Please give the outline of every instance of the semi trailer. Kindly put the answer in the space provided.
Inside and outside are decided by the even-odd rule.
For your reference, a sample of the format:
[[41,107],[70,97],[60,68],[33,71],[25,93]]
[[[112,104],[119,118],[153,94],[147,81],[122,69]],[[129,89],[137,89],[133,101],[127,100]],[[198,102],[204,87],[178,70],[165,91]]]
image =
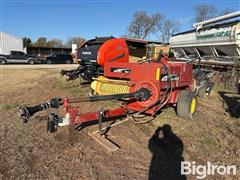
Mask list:
[[[203,61],[213,62],[221,64],[225,63],[229,65],[240,59],[240,11],[235,13],[234,13],[209,20],[197,23],[193,25],[195,29],[188,31],[183,32],[173,35],[170,39],[170,46],[172,51],[173,51],[176,58],[184,60],[199,59]],[[230,21],[229,19],[234,19]]]
[[11,51],[17,51],[24,52],[23,41],[23,39],[18,37],[16,37],[12,35],[8,34],[4,32],[0,32],[0,54],[5,55],[9,55]]
[[174,35],[170,38],[170,46],[171,50],[174,54],[176,60],[184,61],[188,61],[197,64],[201,64],[201,66],[219,70],[224,71],[225,74],[229,74],[229,69],[234,71],[234,76],[234,80],[233,84],[237,86],[236,87],[239,91],[240,83],[240,18],[240,11],[232,13],[211,19],[201,22],[193,24],[194,29],[189,31],[182,32]]

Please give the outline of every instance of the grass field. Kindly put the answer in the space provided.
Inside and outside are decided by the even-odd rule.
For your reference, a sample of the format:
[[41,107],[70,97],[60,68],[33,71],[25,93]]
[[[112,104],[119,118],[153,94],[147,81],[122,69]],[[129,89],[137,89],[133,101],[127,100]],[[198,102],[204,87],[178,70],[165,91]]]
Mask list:
[[[180,163],[182,160],[189,161],[196,161],[196,164],[206,164],[208,160],[213,163],[222,165],[233,164],[240,167],[240,99],[239,95],[229,92],[218,87],[209,98],[199,99],[198,110],[195,120],[191,121],[179,118],[176,114],[174,108],[169,107],[163,110],[161,114],[152,122],[144,125],[136,124],[130,120],[111,128],[108,133],[108,137],[120,146],[120,150],[110,154],[87,134],[97,130],[97,125],[89,126],[80,131],[69,131],[73,129],[66,127],[59,128],[58,132],[54,134],[50,134],[46,132],[46,124],[43,119],[47,112],[42,112],[35,116],[26,124],[22,124],[18,115],[18,107],[24,105],[32,105],[47,101],[56,96],[65,97],[88,96],[89,86],[78,88],[78,81],[71,82],[67,82],[59,74],[59,69],[1,69],[1,75],[0,90],[1,94],[0,103],[1,122],[0,131],[1,142],[0,157],[0,179],[125,179],[183,179],[180,175]],[[105,108],[111,108],[120,104],[114,100],[109,102],[87,103],[78,104],[82,112],[86,112],[98,110],[102,106]],[[240,177],[238,170],[238,175],[225,177],[217,175],[209,176],[209,179],[236,179]],[[195,179],[193,174],[186,179]],[[61,114],[62,110],[56,110]],[[159,136],[153,135],[159,133]]]

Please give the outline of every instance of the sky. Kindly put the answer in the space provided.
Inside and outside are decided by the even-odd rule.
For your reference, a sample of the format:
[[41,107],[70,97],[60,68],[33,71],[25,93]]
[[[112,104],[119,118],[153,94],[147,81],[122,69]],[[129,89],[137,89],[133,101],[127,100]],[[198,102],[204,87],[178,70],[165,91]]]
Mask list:
[[[29,37],[34,41],[40,37],[47,37],[48,39],[57,38],[66,41],[68,37],[80,36],[90,40],[96,36],[108,36],[112,35],[118,37],[127,34],[127,28],[131,21],[133,14],[137,11],[145,11],[149,14],[158,12],[162,14],[167,18],[171,20],[175,20],[180,22],[179,32],[191,29],[193,23],[194,13],[193,9],[195,5],[202,3],[206,3],[214,5],[217,9],[221,10],[226,8],[236,11],[240,11],[240,0],[211,0],[207,1],[201,0],[134,0],[105,0],[101,1],[93,0],[78,1],[74,0],[25,0],[0,0],[0,9],[1,31],[20,37]],[[159,35],[156,34],[149,37],[147,39],[155,40],[159,40]]]

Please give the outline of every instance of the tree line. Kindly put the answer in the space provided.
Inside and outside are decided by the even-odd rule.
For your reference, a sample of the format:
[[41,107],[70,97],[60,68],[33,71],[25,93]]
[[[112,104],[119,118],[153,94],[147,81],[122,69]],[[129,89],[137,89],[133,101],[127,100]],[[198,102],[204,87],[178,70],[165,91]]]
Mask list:
[[[166,16],[160,13],[155,13],[150,15],[144,11],[137,11],[133,16],[132,20],[129,25],[127,29],[127,35],[124,35],[124,37],[136,38],[145,39],[154,34],[159,34],[159,40],[163,42],[169,42],[169,39],[172,35],[180,30],[180,23],[179,21],[167,19]],[[56,38],[49,40],[45,37],[41,37],[36,40],[36,42],[32,42],[31,38],[24,37],[23,39],[24,47],[30,47],[28,46],[37,47],[42,47],[59,48],[66,47],[71,48],[71,44],[76,44],[80,45],[86,41],[83,37],[69,37],[66,42]],[[213,5],[205,3],[197,5],[193,8],[194,16],[193,22],[199,22],[207,20],[218,16],[228,14],[234,11],[230,9],[224,9],[220,11]]]
[[57,48],[71,48],[72,44],[76,44],[80,45],[86,41],[84,38],[80,37],[69,37],[66,42],[64,42],[60,39],[55,38],[53,39],[48,40],[46,37],[40,37],[34,42],[29,38],[28,37],[24,37],[23,40],[24,47],[40,47]]

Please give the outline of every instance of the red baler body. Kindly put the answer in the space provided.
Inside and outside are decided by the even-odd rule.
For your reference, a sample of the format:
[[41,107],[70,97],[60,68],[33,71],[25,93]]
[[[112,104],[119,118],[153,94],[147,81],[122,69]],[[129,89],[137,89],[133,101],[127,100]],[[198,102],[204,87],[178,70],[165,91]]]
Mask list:
[[[167,101],[168,104],[174,104],[177,102],[177,98],[180,90],[187,89],[192,89],[194,81],[193,80],[193,70],[191,64],[181,63],[174,63],[170,61],[166,58],[162,58],[161,62],[138,63],[118,62],[106,63],[104,69],[104,76],[109,78],[116,79],[122,79],[129,80],[130,92],[134,92],[142,87],[144,87],[148,89],[152,92],[152,96],[148,100],[144,101],[139,101],[133,100],[128,102],[127,107],[132,110],[139,111],[148,106],[152,104],[160,98],[162,94],[169,86],[167,73],[164,65],[168,67],[170,71],[172,81],[171,82],[171,91],[169,97]],[[147,111],[145,112],[152,114],[162,105],[160,104],[157,106],[155,106]],[[123,69],[123,72],[116,72],[115,69]]]

